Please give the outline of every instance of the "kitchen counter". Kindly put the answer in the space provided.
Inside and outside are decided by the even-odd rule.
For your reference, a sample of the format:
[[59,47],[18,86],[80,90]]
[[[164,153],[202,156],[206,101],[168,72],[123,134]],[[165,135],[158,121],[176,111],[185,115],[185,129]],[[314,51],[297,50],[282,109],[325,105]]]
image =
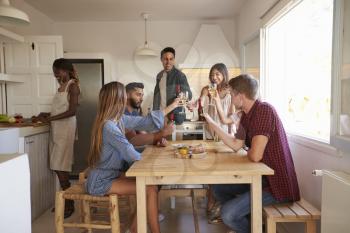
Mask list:
[[48,132],[50,128],[48,124],[32,125],[24,125],[26,126],[21,125],[11,124],[7,124],[1,123],[0,125],[0,129],[10,129],[8,128],[14,129],[18,129],[18,136],[20,137],[24,137],[41,133]]
[[33,127],[35,126],[33,126],[22,127],[18,128],[19,130],[19,135],[20,137],[24,137],[28,136],[42,133],[49,132],[50,128],[48,124],[40,126]]
[[19,153],[3,154],[0,153],[0,164],[3,163],[7,162],[8,161],[17,157],[21,156],[22,154]]

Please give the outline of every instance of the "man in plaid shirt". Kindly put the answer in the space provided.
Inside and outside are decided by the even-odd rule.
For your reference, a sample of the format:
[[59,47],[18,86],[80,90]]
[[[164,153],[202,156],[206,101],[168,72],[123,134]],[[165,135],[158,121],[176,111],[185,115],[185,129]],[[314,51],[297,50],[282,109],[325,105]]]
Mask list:
[[[207,115],[204,115],[209,125],[217,134],[224,143],[236,151],[240,149],[245,145],[249,148],[247,155],[250,160],[254,162],[263,162],[275,171],[274,176],[263,176],[262,183],[262,201],[263,205],[269,205],[275,203],[298,201],[300,197],[298,184],[293,161],[286,135],[283,125],[274,107],[265,102],[261,102],[258,98],[258,81],[251,76],[244,74],[230,80],[229,84],[232,98],[232,102],[236,108],[243,111],[237,133],[233,136],[226,133]],[[213,191],[214,195],[221,205],[221,217],[224,223],[237,233],[246,233],[250,232],[250,226],[248,217],[251,209],[250,204],[250,188],[249,184],[233,184],[229,185],[213,185]]]

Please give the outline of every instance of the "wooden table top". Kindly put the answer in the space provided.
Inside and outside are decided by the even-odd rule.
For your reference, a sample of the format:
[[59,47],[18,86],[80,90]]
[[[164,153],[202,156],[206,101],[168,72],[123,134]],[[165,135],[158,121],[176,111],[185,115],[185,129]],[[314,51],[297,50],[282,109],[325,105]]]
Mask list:
[[[136,161],[127,172],[126,175],[131,177],[144,176],[206,176],[239,175],[273,175],[274,171],[263,163],[258,163],[252,162],[245,156],[243,156],[239,153],[235,153],[228,147],[221,142],[206,141],[198,140],[187,140],[185,141],[168,142],[170,144],[166,147],[147,146],[140,161]],[[205,147],[207,153],[205,158],[198,159],[185,159],[175,158],[174,154],[175,150],[172,144],[179,144],[194,145],[202,143]]]

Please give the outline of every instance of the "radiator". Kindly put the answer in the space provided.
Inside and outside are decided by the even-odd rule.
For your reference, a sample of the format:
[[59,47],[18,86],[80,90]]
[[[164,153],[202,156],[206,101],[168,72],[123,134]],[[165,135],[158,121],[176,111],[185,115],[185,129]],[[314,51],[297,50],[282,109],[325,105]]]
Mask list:
[[322,200],[321,229],[321,233],[350,233],[350,174],[344,173],[345,172],[323,170],[323,171],[317,170],[319,171],[315,171],[316,175],[322,175]]

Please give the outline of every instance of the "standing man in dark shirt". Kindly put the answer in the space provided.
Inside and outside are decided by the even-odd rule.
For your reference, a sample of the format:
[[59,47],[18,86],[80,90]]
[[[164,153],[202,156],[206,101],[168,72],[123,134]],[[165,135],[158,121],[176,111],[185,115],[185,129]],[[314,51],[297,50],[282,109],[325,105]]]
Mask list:
[[[294,201],[298,201],[300,197],[297,179],[293,161],[286,134],[281,121],[275,109],[269,103],[258,101],[258,82],[251,75],[241,75],[230,80],[229,84],[233,103],[237,109],[241,109],[243,113],[241,119],[237,134],[233,136],[227,134],[206,114],[205,116],[209,125],[218,135],[223,142],[234,150],[237,151],[245,145],[249,148],[247,155],[250,160],[254,162],[263,162],[275,171],[274,175],[263,177],[262,184],[263,188],[262,197],[262,201],[263,205],[268,205],[274,203]],[[250,204],[250,186],[246,184],[234,184],[230,185],[214,185],[213,190],[214,195],[221,204],[221,216],[224,223],[237,233],[246,233],[250,232],[250,227],[248,217],[251,209]]]
[[[174,66],[175,62],[175,50],[170,47],[165,47],[161,52],[161,61],[164,68],[162,71],[157,74],[156,85],[154,91],[153,106],[153,110],[163,109],[167,106],[171,104],[180,92],[186,93],[187,91],[189,100],[192,99],[192,93],[188,84],[187,79],[184,73],[183,73]],[[173,112],[169,114],[169,118],[174,120],[176,124],[181,124],[185,119],[185,114],[179,114],[181,107],[177,107]]]

